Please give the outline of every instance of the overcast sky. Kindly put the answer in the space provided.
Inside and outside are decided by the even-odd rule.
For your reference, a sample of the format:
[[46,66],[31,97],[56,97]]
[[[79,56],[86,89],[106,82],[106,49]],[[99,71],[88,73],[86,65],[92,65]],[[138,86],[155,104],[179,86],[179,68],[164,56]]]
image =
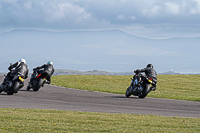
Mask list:
[[200,37],[200,0],[0,0],[0,33],[1,33],[15,29],[22,29],[26,28],[31,29],[37,29],[58,31],[65,30],[99,30],[118,29],[126,32],[140,37],[151,38],[159,38],[182,37]]

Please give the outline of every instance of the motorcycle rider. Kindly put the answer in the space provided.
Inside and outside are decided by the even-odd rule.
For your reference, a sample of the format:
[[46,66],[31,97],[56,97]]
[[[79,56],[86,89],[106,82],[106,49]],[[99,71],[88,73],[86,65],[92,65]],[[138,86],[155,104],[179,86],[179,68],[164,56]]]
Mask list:
[[[142,69],[138,69],[133,72],[135,73],[144,72],[146,76],[152,78],[152,81],[155,83],[152,89],[154,92],[156,90],[157,76],[157,74],[155,70],[153,69],[153,65],[151,64],[149,64],[145,67],[147,68]],[[142,78],[142,81],[146,80],[145,79],[144,75]]]
[[[12,80],[15,75],[15,74],[19,73],[24,76],[25,80],[28,76],[28,74],[29,68],[26,63],[26,60],[24,59],[20,59],[19,61],[15,63],[10,65],[8,68],[9,72],[10,71],[4,79],[2,84],[0,85],[0,89],[4,89],[4,84],[5,86],[6,82],[12,81]],[[11,69],[16,68],[13,70]],[[24,84],[23,85],[24,87]]]
[[[48,61],[47,64],[45,64],[41,66],[39,66],[33,69],[34,73],[33,71],[33,75],[36,75],[36,73],[40,74],[44,73],[48,74],[46,75],[46,79],[44,83],[50,84],[51,82],[51,77],[54,72],[53,62],[52,61]],[[27,91],[28,90],[32,87],[30,87],[30,82],[27,87]],[[42,69],[43,68],[43,70],[39,70]],[[43,83],[42,87],[44,85]]]

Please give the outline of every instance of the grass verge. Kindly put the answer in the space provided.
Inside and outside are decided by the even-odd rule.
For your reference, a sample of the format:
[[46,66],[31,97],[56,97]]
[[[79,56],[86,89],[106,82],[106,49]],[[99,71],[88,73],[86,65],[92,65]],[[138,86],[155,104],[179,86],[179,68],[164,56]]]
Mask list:
[[[125,94],[126,88],[129,86],[130,82],[131,75],[121,76],[115,76],[95,75],[64,75],[60,76],[52,76],[52,84],[57,86],[61,86],[63,87],[80,89],[94,91],[113,93],[121,94]],[[149,92],[148,97],[162,98],[171,99],[181,100],[196,101],[200,101],[200,75],[158,75],[158,83],[157,90],[154,92]]]
[[122,114],[97,113],[84,112],[62,111],[52,110],[30,109],[8,109],[0,108],[0,133],[17,133],[15,132],[23,133],[32,132],[30,133],[36,132],[49,133],[81,132],[93,132],[91,133],[100,132],[111,132],[115,133],[120,132],[118,133],[125,132],[167,132],[200,132],[200,118],[190,118],[170,117],[166,117],[151,115]]

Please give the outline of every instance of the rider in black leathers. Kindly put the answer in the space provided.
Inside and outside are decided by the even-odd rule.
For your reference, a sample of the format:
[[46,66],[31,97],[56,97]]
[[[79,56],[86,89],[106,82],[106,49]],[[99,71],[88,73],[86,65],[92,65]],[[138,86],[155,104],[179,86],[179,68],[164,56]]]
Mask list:
[[[50,84],[51,82],[51,77],[54,72],[53,62],[49,61],[50,62],[46,62],[48,63],[41,66],[39,66],[33,69],[34,71],[35,73],[35,71],[39,74],[46,73],[47,75],[46,74],[46,79],[45,83]],[[42,69],[43,68],[43,70],[39,70]]]
[[[0,86],[0,88],[4,88],[3,87],[5,84],[5,82],[11,81],[15,75],[15,74],[19,73],[24,76],[25,80],[28,76],[28,73],[29,69],[27,65],[26,64],[26,60],[24,59],[20,59],[19,61],[15,63],[10,65],[8,69],[10,71],[7,75],[3,82]],[[14,67],[15,69],[12,71],[12,70]]]
[[[153,65],[152,64],[148,64],[146,68],[142,69],[138,69],[134,71],[135,73],[144,72],[146,76],[152,78],[153,80],[153,82],[157,83],[157,74],[155,70],[153,69]],[[153,90],[156,90],[156,86],[154,86]],[[144,80],[144,76],[143,79],[141,80]]]

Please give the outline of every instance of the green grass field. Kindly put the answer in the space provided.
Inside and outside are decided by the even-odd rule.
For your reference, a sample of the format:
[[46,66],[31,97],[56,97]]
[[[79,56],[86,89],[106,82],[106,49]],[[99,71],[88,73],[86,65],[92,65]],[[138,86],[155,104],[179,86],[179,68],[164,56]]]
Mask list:
[[3,133],[62,133],[81,132],[86,133],[90,132],[93,133],[108,132],[117,133],[128,132],[126,133],[135,132],[147,133],[152,132],[158,133],[162,132],[169,133],[173,132],[177,133],[178,132],[187,133],[191,132],[195,133],[200,132],[200,119],[196,118],[190,118],[170,117],[166,117],[151,115],[120,114],[99,113],[81,112],[63,111],[51,110],[45,110],[39,109],[41,110],[31,109],[0,109],[0,132]]
[[[150,133],[148,132],[158,133],[162,132],[167,133],[175,133],[179,132],[186,133],[192,132],[193,133],[200,133],[200,118],[167,117],[152,115],[123,114],[98,113],[86,112],[61,111],[55,110],[31,109],[18,109],[0,108],[0,133],[45,133],[71,133],[78,132],[89,133],[87,132],[96,133],[104,132],[119,133],[126,132],[128,133],[133,132]],[[130,78],[133,76],[105,76],[83,75],[68,75],[64,76],[52,76],[52,84],[65,87],[95,91],[106,92],[111,93],[124,94],[126,90],[130,83]],[[188,100],[195,101],[200,101],[199,93],[200,85],[199,81],[200,75],[158,75],[158,84],[156,92],[152,92],[147,96],[152,97],[174,99]]]
[[[121,94],[125,94],[125,92],[130,83],[130,78],[132,77],[131,75],[121,76],[115,76],[95,75],[66,75],[62,76],[53,76],[52,79],[52,84],[58,86],[66,87],[71,88],[82,89],[86,90],[104,92]],[[163,98],[170,99],[182,100],[195,101],[200,101],[200,75],[158,75],[158,81],[157,90],[149,93],[147,97]]]

